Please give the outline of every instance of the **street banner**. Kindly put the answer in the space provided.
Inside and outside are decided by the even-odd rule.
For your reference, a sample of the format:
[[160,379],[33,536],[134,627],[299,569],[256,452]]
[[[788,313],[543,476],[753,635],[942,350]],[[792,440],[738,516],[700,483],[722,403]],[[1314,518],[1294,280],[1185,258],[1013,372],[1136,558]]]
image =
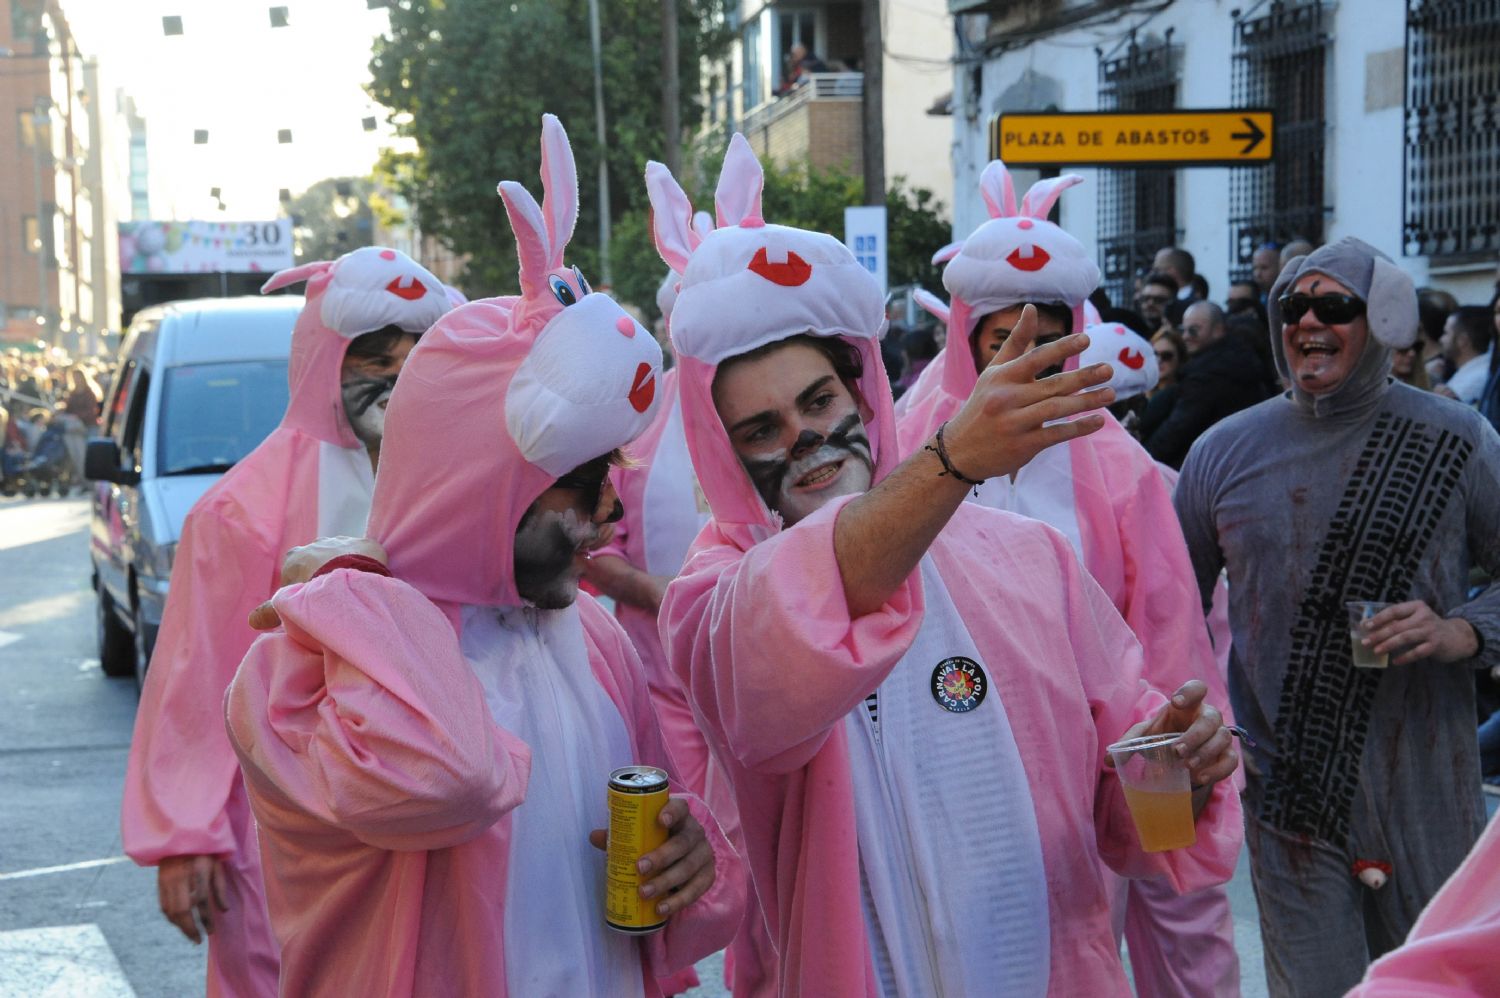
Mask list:
[[1274,157],[1274,112],[1257,108],[1165,111],[1020,113],[1005,113],[993,117],[990,132],[990,154],[1011,166],[1169,166],[1173,167],[1265,165]]
[[268,221],[216,222],[198,221],[141,221],[119,223],[121,271],[127,274],[224,272],[229,273],[273,272],[293,266],[294,257],[291,220],[281,219]]
[[886,206],[875,206],[845,207],[845,243],[858,260],[876,279],[884,295],[887,289],[887,215]]

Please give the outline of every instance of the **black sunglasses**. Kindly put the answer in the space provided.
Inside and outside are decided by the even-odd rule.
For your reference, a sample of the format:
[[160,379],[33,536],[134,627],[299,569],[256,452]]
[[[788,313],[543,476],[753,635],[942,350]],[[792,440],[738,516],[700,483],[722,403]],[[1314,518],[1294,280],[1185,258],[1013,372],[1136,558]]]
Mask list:
[[1282,295],[1277,302],[1286,324],[1296,324],[1310,309],[1320,322],[1331,325],[1346,324],[1366,313],[1366,302],[1350,295],[1334,294],[1312,296],[1300,293]]

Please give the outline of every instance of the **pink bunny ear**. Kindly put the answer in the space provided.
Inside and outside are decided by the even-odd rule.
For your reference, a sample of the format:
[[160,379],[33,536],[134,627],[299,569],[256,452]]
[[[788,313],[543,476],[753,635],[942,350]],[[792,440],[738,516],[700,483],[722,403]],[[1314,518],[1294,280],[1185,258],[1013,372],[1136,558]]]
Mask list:
[[317,261],[286,269],[273,274],[261,287],[260,293],[266,294],[303,281],[307,281],[332,269],[334,261]]
[[520,281],[523,296],[530,296],[540,292],[546,285],[546,276],[551,269],[552,255],[547,227],[540,208],[531,194],[521,185],[513,181],[503,181],[498,186],[498,192],[504,201],[517,243]]
[[935,266],[948,262],[961,252],[963,245],[963,241],[957,241],[949,244],[943,247],[935,253],[931,259],[931,263]]
[[761,201],[764,181],[764,175],[761,165],[742,134],[735,132],[730,141],[715,194],[717,225],[721,227],[739,226],[744,223],[763,224]]
[[578,189],[575,161],[567,135],[559,119],[553,114],[544,114],[541,139],[542,155],[541,174],[544,192],[543,207],[549,239],[548,244],[550,251],[549,270],[563,266],[563,253],[573,233],[578,213]]
[[1004,163],[998,159],[992,161],[987,165],[980,178],[980,190],[992,218],[1014,217],[1017,213],[1014,183]]
[[688,259],[702,238],[693,230],[693,209],[687,196],[665,165],[654,161],[648,163],[645,176],[648,195],[652,208],[652,223],[654,239],[659,254],[668,267],[680,274],[686,270]]
[[950,306],[933,294],[924,289],[918,288],[913,291],[912,295],[913,299],[918,305],[945,324],[949,322],[950,312]]
[[1021,202],[1020,215],[1037,219],[1046,219],[1055,203],[1063,191],[1083,182],[1084,177],[1074,174],[1068,174],[1057,177],[1039,180],[1029,189]]
[[693,229],[697,235],[699,243],[715,229],[713,217],[710,213],[701,210],[694,213],[692,223]]

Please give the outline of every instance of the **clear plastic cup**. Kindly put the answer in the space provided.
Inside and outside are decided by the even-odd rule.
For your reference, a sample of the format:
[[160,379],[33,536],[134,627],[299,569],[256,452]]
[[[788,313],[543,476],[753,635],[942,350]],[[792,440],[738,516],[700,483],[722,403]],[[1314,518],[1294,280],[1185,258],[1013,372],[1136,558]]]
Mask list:
[[1197,841],[1192,808],[1190,775],[1185,761],[1176,754],[1175,747],[1182,736],[1179,732],[1129,739],[1109,746],[1143,850],[1147,852],[1160,852],[1189,847]]
[[1362,640],[1366,635],[1367,631],[1365,622],[1393,604],[1382,602],[1360,601],[1352,601],[1345,604],[1348,614],[1352,651],[1353,663],[1357,668],[1386,669],[1389,664],[1389,654],[1376,655],[1372,650],[1363,645]]

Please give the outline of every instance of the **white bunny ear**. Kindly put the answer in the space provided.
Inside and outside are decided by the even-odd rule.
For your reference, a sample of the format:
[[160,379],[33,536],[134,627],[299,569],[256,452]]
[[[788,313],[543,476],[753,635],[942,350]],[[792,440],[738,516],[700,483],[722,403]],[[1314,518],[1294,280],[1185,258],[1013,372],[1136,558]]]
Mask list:
[[913,299],[918,305],[945,324],[949,322],[950,312],[950,306],[933,294],[924,289],[918,288],[913,291],[912,295]]
[[559,119],[553,114],[543,114],[541,146],[542,150],[541,175],[544,193],[543,208],[549,240],[547,245],[550,251],[549,270],[563,265],[563,253],[573,234],[578,212],[578,189],[575,161],[567,135]]
[[1074,174],[1068,174],[1057,177],[1038,180],[1028,191],[1021,202],[1020,215],[1036,219],[1046,219],[1055,203],[1063,191],[1084,181],[1084,177]]
[[330,271],[334,265],[334,261],[316,261],[282,270],[272,275],[261,287],[260,293],[266,294],[302,281],[313,282],[317,277]]
[[700,210],[694,213],[692,221],[692,227],[698,237],[699,242],[713,232],[715,227],[713,217],[709,212]]
[[546,275],[551,269],[552,254],[547,226],[542,211],[529,191],[515,181],[503,181],[498,186],[498,192],[504,201],[517,244],[520,282],[523,296],[532,296],[546,286]]
[[1017,206],[1013,181],[1004,163],[998,159],[992,161],[987,165],[980,178],[980,190],[992,218],[1013,217],[1017,214]]
[[935,266],[945,263],[951,260],[960,253],[963,247],[963,241],[955,241],[943,247],[936,252],[931,259],[931,263]]
[[659,254],[668,267],[680,274],[686,270],[688,260],[701,238],[693,229],[693,209],[687,196],[665,165],[654,161],[648,163],[645,174],[648,195],[652,208],[652,225],[654,240]]
[[737,226],[748,221],[754,224],[763,222],[761,202],[764,180],[762,167],[743,135],[735,132],[730,141],[715,194],[716,219],[719,227]]

